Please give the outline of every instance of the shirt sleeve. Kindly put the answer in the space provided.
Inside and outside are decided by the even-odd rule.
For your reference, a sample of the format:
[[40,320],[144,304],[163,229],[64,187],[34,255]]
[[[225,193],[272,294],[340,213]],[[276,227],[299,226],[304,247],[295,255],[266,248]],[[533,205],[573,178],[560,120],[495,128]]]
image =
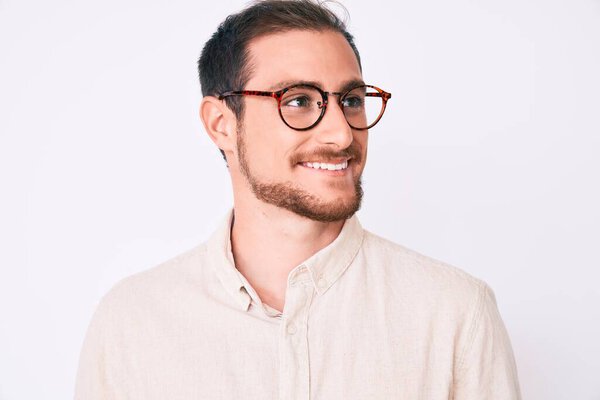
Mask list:
[[107,323],[108,311],[104,303],[100,302],[95,311],[87,330],[80,355],[75,387],[74,400],[112,400],[116,398],[111,391],[108,377],[107,354]]
[[457,366],[453,391],[453,400],[520,400],[521,396],[514,356],[509,337],[498,310],[494,291],[483,281],[479,291],[477,303],[471,323],[469,338]]

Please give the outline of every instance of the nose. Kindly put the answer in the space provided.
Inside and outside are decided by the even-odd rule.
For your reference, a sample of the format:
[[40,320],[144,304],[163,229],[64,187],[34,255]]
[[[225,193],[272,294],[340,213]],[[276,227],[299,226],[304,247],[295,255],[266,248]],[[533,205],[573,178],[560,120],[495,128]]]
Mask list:
[[316,128],[318,141],[324,144],[331,145],[335,145],[341,149],[349,147],[353,140],[353,134],[352,129],[348,123],[341,107],[336,97],[330,96],[325,112],[322,119]]

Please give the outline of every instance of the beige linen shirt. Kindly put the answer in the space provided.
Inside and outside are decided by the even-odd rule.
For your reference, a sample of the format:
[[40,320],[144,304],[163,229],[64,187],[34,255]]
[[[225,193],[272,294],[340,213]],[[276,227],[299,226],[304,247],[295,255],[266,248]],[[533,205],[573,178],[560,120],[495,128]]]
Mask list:
[[129,277],[116,284],[101,300],[89,326],[80,358],[75,394],[76,400],[119,399],[139,400],[244,399],[308,399],[497,400],[520,400],[517,372],[509,338],[498,311],[493,291],[482,281],[456,268],[379,237],[363,229],[356,216],[346,221],[340,235],[329,245],[289,272],[283,314],[263,304],[255,291],[234,265],[230,242],[231,210],[220,227],[208,241],[154,268]]

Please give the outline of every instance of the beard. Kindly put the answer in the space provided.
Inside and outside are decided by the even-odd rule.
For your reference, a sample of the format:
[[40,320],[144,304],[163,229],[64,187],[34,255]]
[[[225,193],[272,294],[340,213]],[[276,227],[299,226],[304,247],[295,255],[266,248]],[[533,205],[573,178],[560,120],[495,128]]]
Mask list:
[[[328,202],[290,182],[264,182],[251,172],[247,159],[247,155],[243,132],[238,126],[237,135],[237,146],[241,173],[247,180],[254,195],[261,201],[290,211],[298,215],[320,222],[331,222],[343,220],[350,218],[360,209],[363,195],[361,175],[358,176],[354,183],[354,192],[351,199],[338,199]],[[313,159],[317,156],[324,159],[338,157],[353,157],[352,161],[360,162],[361,154],[357,147],[352,146],[341,152],[334,152],[330,150],[324,150],[312,153]]]

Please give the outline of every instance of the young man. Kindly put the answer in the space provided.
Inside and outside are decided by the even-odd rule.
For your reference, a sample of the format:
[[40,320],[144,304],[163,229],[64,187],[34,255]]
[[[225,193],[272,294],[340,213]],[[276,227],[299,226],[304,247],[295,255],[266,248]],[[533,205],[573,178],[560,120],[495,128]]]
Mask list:
[[363,82],[359,53],[341,21],[327,9],[311,1],[276,1],[258,2],[238,14],[229,16],[205,45],[198,64],[204,97],[199,111],[207,133],[225,157],[232,181],[235,205],[216,233],[205,243],[157,267],[121,281],[102,300],[91,323],[82,352],[76,390],[76,399],[346,399],[508,400],[520,398],[516,368],[509,340],[496,306],[494,294],[486,284],[460,270],[364,231],[355,215],[362,201],[361,177],[367,158],[368,131],[381,117],[391,94]]

